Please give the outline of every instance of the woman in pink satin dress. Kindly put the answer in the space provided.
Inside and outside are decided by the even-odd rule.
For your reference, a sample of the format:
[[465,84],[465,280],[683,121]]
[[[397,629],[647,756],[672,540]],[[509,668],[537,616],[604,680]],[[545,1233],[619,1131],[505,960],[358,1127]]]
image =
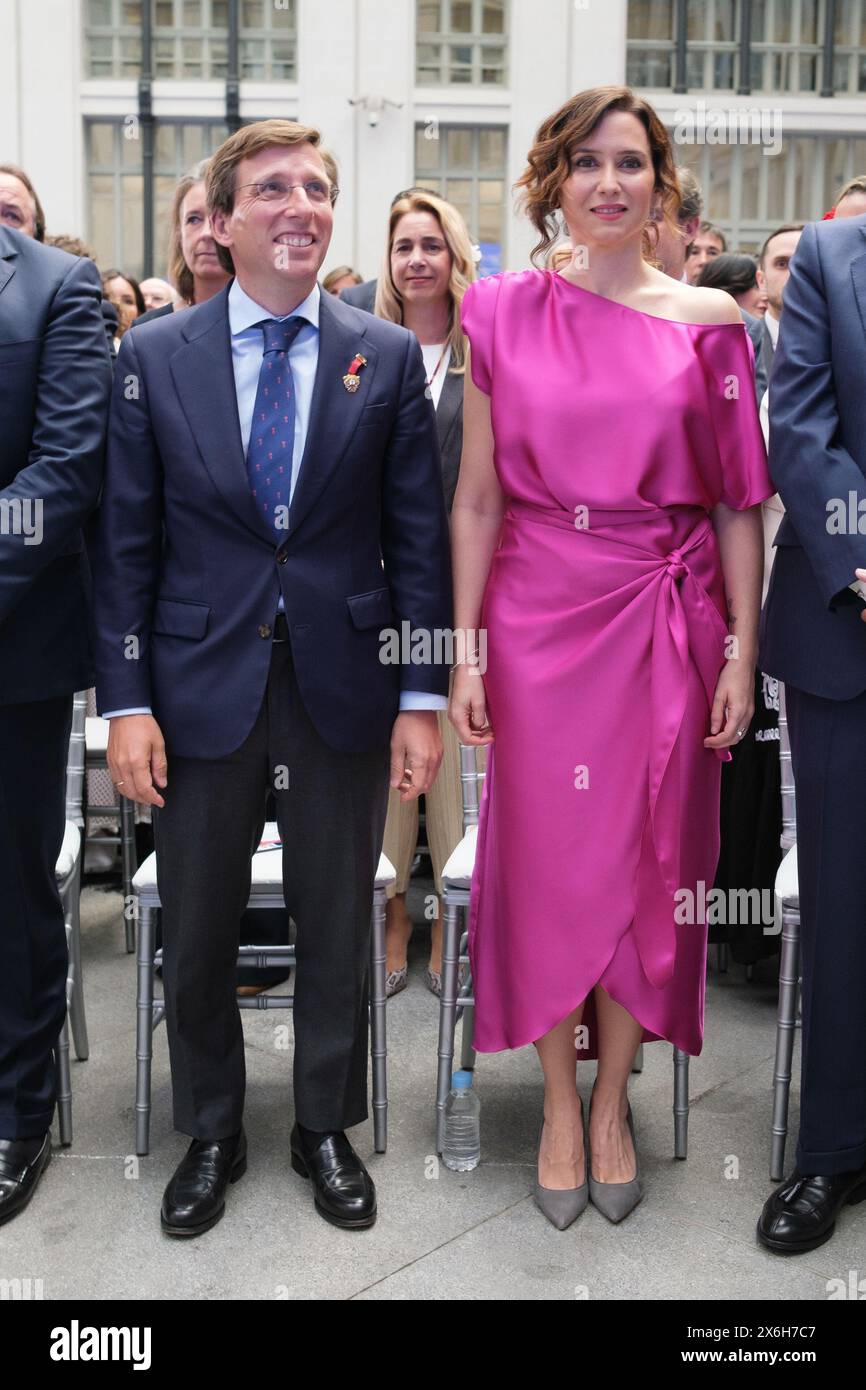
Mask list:
[[[568,1226],[590,1198],[611,1220],[621,1220],[643,1195],[626,1087],[638,1043],[664,1038],[694,1056],[702,1046],[706,944],[699,885],[712,888],[718,854],[720,766],[751,721],[763,555],[760,503],[773,493],[753,389],[753,349],[731,296],[673,281],[652,264],[653,233],[661,220],[678,233],[679,192],[668,135],[650,106],[625,87],[581,92],[541,125],[519,186],[540,239],[532,261],[557,241],[557,210],[568,228],[572,251],[561,268],[495,274],[468,287],[461,317],[470,342],[461,472],[452,512],[456,627],[486,634],[486,670],[456,666],[449,715],[465,744],[490,744],[470,905],[469,948],[476,1002],[475,1047],[484,1052],[536,1044],[546,1084],[535,1199],[555,1225]],[[583,1109],[574,1078],[576,1056],[599,1059],[588,1124],[591,1165],[584,1155]]]

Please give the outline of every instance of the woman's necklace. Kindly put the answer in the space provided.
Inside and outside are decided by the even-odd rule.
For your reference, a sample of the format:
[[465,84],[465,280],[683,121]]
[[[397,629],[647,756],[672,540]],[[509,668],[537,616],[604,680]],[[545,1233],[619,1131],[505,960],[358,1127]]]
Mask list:
[[426,380],[425,384],[426,388],[430,388],[438,372],[447,351],[450,345],[446,339],[435,368],[430,378]]

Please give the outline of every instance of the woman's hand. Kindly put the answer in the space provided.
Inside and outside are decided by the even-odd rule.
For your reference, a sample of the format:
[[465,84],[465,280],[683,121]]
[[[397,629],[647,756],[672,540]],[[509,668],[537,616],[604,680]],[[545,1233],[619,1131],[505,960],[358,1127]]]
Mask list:
[[754,713],[754,667],[739,658],[727,660],[718,680],[711,713],[711,736],[704,739],[704,747],[710,749],[726,748],[740,742],[750,723]]
[[454,669],[448,713],[448,717],[457,732],[460,742],[468,746],[480,746],[494,742],[494,735],[487,719],[484,679],[477,665],[460,663]]

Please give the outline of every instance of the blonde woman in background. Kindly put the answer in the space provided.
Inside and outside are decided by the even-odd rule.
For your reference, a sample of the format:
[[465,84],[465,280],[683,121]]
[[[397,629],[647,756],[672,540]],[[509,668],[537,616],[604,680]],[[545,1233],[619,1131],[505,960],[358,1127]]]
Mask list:
[[[455,207],[431,192],[410,190],[395,200],[390,212],[387,243],[376,291],[374,314],[413,330],[420,344],[426,368],[427,387],[435,408],[446,503],[449,513],[456,486],[462,448],[462,420],[465,341],[460,322],[460,305],[466,288],[475,278],[475,252],[464,220]],[[431,952],[426,974],[427,987],[436,994],[441,994],[441,918],[442,868],[463,835],[458,738],[443,709],[437,712],[445,752],[438,776],[426,799],[426,825],[438,901],[431,925]],[[387,993],[391,995],[406,987],[408,974],[407,949],[413,926],[406,907],[406,895],[418,834],[418,799],[401,802],[399,791],[391,789],[383,849],[397,870],[396,885],[389,891],[386,934]]]

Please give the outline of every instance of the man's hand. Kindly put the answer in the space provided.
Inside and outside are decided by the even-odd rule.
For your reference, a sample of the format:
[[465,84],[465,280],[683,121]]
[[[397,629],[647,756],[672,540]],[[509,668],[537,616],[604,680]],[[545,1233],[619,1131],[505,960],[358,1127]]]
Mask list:
[[107,760],[113,783],[129,800],[164,808],[164,800],[155,787],[165,788],[167,784],[167,764],[164,740],[156,720],[150,715],[138,715],[114,716],[110,721]]
[[[866,580],[866,569],[857,568],[855,571],[855,578],[861,582],[861,586]],[[866,622],[866,607],[860,611],[860,617],[862,621]]]
[[394,723],[391,740],[391,768],[390,787],[400,790],[400,798],[404,803],[431,789],[443,757],[443,745],[435,710],[402,711]]

